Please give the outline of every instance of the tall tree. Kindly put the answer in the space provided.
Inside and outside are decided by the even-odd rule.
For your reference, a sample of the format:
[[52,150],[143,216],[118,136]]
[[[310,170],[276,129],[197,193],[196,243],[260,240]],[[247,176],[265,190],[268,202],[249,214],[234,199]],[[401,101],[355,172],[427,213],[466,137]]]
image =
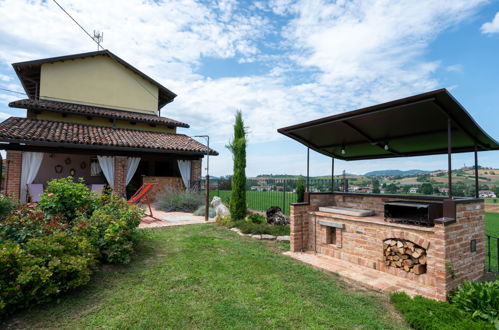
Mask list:
[[243,120],[241,111],[237,111],[235,118],[233,141],[227,147],[232,152],[233,158],[232,194],[231,192],[230,209],[232,220],[239,220],[244,219],[247,213],[246,198],[246,176],[245,172],[246,164],[246,129]]

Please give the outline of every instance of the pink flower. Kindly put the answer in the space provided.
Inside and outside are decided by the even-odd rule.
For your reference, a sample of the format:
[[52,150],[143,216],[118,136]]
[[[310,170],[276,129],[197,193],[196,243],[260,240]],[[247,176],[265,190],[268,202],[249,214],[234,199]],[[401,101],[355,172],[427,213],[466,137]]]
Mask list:
[[50,197],[54,196],[54,193],[48,193],[47,196]]

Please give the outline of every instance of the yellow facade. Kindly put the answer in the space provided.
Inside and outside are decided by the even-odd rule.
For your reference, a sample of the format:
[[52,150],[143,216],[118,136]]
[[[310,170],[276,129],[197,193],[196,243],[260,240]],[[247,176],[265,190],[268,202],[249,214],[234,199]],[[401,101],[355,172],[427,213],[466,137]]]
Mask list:
[[158,87],[138,75],[113,59],[105,55],[42,64],[40,79],[40,98],[50,100],[91,105],[131,111],[157,115],[158,111]]
[[[89,119],[85,116],[80,115],[68,114],[64,115],[60,113],[50,112],[42,112],[37,114],[30,114],[30,116],[33,116],[40,120],[47,120],[65,122],[75,123],[79,123],[89,125],[102,126],[113,127],[113,119],[94,117]],[[176,133],[176,128],[169,128],[163,125],[151,125],[147,123],[138,122],[133,125],[130,121],[120,120],[116,120],[114,127],[119,128],[141,130],[157,132],[170,133]]]

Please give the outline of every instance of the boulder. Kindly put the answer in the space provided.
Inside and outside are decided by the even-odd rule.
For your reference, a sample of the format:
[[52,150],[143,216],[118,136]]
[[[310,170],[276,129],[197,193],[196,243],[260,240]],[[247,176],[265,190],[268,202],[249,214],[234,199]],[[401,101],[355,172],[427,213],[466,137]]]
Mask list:
[[288,224],[288,220],[287,219],[282,212],[281,208],[277,206],[273,206],[268,209],[267,208],[266,215],[268,224],[273,225],[284,225]]
[[211,207],[215,209],[217,219],[218,218],[224,218],[230,216],[230,212],[228,208],[223,204],[221,198],[217,196],[215,196],[210,203]]

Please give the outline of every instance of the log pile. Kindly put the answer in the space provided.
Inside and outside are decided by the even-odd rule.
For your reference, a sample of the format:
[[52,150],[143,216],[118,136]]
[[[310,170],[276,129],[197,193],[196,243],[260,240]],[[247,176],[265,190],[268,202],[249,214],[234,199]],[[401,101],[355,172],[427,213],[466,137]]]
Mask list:
[[427,259],[426,250],[418,245],[410,241],[401,239],[392,238],[384,240],[383,248],[385,265],[402,269],[407,272],[411,272],[418,275],[426,272],[426,265]]

